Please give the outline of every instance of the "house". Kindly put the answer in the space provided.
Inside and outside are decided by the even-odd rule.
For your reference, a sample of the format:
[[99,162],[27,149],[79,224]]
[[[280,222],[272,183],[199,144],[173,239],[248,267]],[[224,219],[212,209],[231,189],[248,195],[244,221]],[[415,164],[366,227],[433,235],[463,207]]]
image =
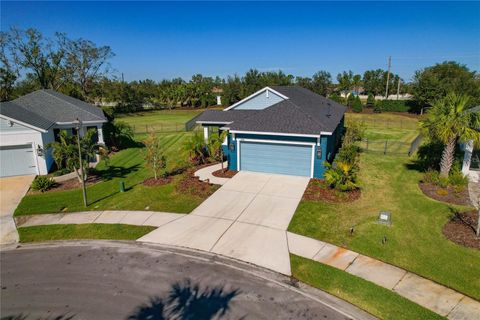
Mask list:
[[[461,145],[461,148],[464,153],[464,156],[462,166],[462,172],[465,176],[469,176],[471,180],[476,182],[480,181],[480,150],[475,150],[473,141],[469,140]],[[468,112],[480,112],[480,106],[476,106],[476,107],[469,109]]]
[[212,130],[228,130],[229,133],[223,147],[228,160],[228,169],[302,176],[323,178],[325,170],[325,161],[332,161],[339,146],[344,129],[344,115],[346,107],[306,89],[295,86],[273,86],[264,88],[223,110],[207,110],[197,118],[197,123],[203,125],[205,140]]
[[[47,144],[55,141],[61,129],[75,135],[78,126],[80,135],[90,128],[97,131],[96,138],[99,144],[104,144],[102,126],[107,120],[101,109],[82,101],[51,90],[38,90],[14,100],[0,103],[0,177],[32,174],[43,175],[48,173],[54,162],[50,150],[44,150]],[[77,119],[81,121],[82,125],[78,124]]]

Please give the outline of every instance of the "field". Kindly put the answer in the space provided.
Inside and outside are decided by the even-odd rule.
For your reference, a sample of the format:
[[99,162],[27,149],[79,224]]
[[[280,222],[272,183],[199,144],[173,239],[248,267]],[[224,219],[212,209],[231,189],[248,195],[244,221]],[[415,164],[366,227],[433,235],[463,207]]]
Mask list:
[[204,110],[155,110],[153,111],[148,111],[126,114],[117,115],[115,119],[128,123],[133,129],[136,134],[145,134],[149,132],[172,132],[185,131],[185,123],[203,111]]
[[[422,174],[414,169],[411,158],[403,156],[392,156],[375,153],[362,153],[360,161],[360,179],[362,191],[362,197],[353,203],[339,204],[331,204],[305,201],[301,202],[289,227],[290,231],[345,247],[361,253],[401,267],[443,284],[471,296],[476,299],[480,299],[480,277],[473,276],[480,274],[480,254],[478,250],[465,248],[451,242],[442,235],[442,228],[452,215],[453,206],[432,200],[423,195],[417,184]],[[380,211],[391,211],[393,223],[391,227],[375,223]],[[372,138],[377,137],[382,138],[391,132],[390,128],[381,129],[376,127],[366,130]],[[407,131],[402,137],[397,130],[396,137],[407,141],[417,133]],[[385,235],[387,243],[382,245],[382,239]],[[355,228],[352,236],[349,232],[351,227]],[[468,208],[456,208],[464,211]]]

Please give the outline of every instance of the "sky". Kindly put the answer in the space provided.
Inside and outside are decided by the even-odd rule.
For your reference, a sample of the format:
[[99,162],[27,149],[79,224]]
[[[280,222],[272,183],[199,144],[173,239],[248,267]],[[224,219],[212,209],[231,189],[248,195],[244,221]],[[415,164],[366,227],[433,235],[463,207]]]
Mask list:
[[454,60],[466,65],[472,70],[480,71],[480,2],[266,2],[9,2],[1,1],[1,30],[5,31],[13,26],[24,29],[32,27],[51,37],[56,31],[64,32],[71,38],[86,38],[100,45],[109,45],[116,55],[110,62],[117,76],[123,73],[126,80],[189,78],[194,74],[224,77],[235,74],[243,75],[250,67],[262,71],[281,71],[298,76],[310,76],[318,70],[328,70],[335,78],[337,73],[347,69],[360,74],[369,69],[387,68],[388,57],[392,56],[392,71],[409,82],[416,70],[447,60]]

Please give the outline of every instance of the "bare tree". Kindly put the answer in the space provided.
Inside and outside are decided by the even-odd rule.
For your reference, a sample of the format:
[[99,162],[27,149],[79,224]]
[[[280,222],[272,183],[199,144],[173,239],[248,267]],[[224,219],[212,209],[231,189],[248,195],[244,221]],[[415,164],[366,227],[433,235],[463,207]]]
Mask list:
[[7,101],[11,99],[11,96],[14,89],[15,82],[19,75],[18,69],[9,50],[8,45],[8,34],[0,31],[0,87],[1,85],[0,92],[0,101]]

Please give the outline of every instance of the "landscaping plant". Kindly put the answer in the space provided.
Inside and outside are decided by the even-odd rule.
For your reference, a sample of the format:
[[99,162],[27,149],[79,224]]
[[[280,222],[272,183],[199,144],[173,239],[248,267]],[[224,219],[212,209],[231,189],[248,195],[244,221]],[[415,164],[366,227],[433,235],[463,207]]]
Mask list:
[[375,98],[373,94],[371,93],[369,93],[367,99],[366,103],[366,107],[373,108],[375,105]]
[[34,190],[43,192],[47,191],[56,185],[56,183],[53,179],[53,178],[46,176],[36,176],[31,185],[31,188]]
[[209,155],[215,160],[221,162],[221,166],[222,172],[224,168],[223,165],[224,160],[223,162],[224,157],[222,145],[224,140],[227,138],[228,132],[229,131],[223,131],[219,134],[212,134],[209,138],[208,145],[208,149]]
[[167,165],[167,160],[165,155],[161,144],[155,133],[151,133],[144,142],[145,146],[145,156],[146,166],[153,171],[155,180],[156,180],[162,171],[164,178],[167,174],[165,170]]
[[198,165],[206,163],[208,152],[207,154],[206,146],[205,142],[203,138],[199,133],[195,133],[195,134],[185,141],[184,146],[185,150],[189,153],[190,160],[193,164]]
[[443,177],[448,177],[454,160],[455,147],[458,142],[466,142],[472,139],[476,145],[480,142],[480,113],[476,112],[469,112],[469,97],[465,95],[458,95],[450,92],[447,96],[436,101],[426,117],[420,121],[424,134],[433,140],[441,142],[444,146],[440,163],[440,175]]
[[332,165],[326,163],[327,169],[324,175],[325,175],[325,180],[328,185],[338,190],[343,191],[350,191],[354,190],[358,188],[357,177],[357,170],[356,165],[344,162],[337,161]]

